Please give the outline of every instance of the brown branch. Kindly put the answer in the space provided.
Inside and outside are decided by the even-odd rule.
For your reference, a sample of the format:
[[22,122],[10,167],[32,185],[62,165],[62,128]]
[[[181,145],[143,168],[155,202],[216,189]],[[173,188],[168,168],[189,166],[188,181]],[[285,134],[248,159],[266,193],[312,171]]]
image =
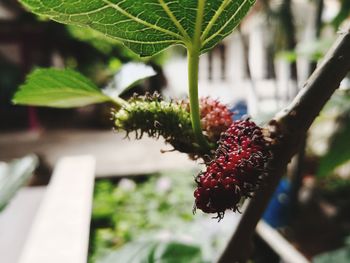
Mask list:
[[266,128],[268,135],[273,139],[274,143],[272,149],[273,157],[268,165],[269,173],[264,183],[255,196],[250,202],[241,219],[239,225],[218,262],[219,263],[246,262],[250,255],[251,249],[251,242],[256,226],[262,215],[281,177],[284,173],[288,163],[297,150],[301,140],[305,136],[306,132],[325,104],[337,88],[346,75],[350,70],[350,26],[346,31],[342,33],[324,59],[323,63],[318,67],[308,80],[300,92],[289,106],[276,115]]

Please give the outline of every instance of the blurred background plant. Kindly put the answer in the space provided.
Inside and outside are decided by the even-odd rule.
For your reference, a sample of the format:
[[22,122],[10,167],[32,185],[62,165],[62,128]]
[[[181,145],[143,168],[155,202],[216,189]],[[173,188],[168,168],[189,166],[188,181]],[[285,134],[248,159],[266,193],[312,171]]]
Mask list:
[[[192,196],[194,184],[192,175],[195,171],[179,171],[170,171],[133,178],[125,178],[115,181],[101,179],[96,182],[92,218],[90,252],[90,262],[101,262],[108,263],[117,260],[124,262],[132,259],[136,262],[142,262],[147,258],[152,262],[151,258],[167,262],[213,262],[224,248],[233,228],[232,220],[230,216],[221,223],[212,226],[210,217],[200,214],[193,218],[190,208],[193,204]],[[169,251],[162,254],[160,251]]]

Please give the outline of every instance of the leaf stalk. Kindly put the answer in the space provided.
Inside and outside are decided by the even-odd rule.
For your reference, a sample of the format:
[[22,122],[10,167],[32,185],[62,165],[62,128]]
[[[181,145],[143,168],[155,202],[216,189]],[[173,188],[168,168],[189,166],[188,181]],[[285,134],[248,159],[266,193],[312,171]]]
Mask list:
[[198,93],[198,85],[199,63],[199,59],[201,47],[201,35],[202,25],[204,13],[205,4],[205,0],[199,0],[198,3],[198,11],[196,20],[195,31],[192,43],[190,46],[187,46],[188,68],[188,80],[189,92],[190,108],[190,112],[192,127],[195,137],[197,143],[202,147],[209,150],[210,146],[202,132],[200,120],[199,100]]

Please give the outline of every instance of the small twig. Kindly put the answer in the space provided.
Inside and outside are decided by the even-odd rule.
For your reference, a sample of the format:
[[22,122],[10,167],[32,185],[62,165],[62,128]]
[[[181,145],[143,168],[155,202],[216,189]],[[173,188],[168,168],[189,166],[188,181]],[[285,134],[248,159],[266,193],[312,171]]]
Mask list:
[[269,173],[262,186],[251,201],[242,217],[237,229],[217,263],[246,262],[250,255],[251,249],[251,240],[257,224],[263,213],[291,158],[296,152],[300,144],[300,140],[305,136],[306,132],[325,104],[337,88],[350,69],[350,26],[346,31],[341,34],[320,65],[311,76],[296,97],[289,106],[276,115],[266,128],[270,136],[274,141],[272,152],[274,156],[268,164]]

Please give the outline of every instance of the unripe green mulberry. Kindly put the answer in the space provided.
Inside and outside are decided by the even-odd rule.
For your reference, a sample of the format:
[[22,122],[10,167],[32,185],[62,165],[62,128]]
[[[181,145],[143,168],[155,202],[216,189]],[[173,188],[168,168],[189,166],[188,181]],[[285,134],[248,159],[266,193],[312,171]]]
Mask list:
[[128,101],[128,104],[124,105],[120,110],[114,113],[115,125],[117,130],[123,130],[127,132],[127,136],[131,132],[136,132],[136,138],[139,139],[145,134],[151,137],[156,138],[163,137],[167,143],[171,144],[176,150],[186,153],[188,153],[194,158],[200,157],[206,153],[195,143],[195,139],[191,124],[190,115],[188,111],[179,103],[163,101],[159,95],[146,96],[138,97],[134,97]]

